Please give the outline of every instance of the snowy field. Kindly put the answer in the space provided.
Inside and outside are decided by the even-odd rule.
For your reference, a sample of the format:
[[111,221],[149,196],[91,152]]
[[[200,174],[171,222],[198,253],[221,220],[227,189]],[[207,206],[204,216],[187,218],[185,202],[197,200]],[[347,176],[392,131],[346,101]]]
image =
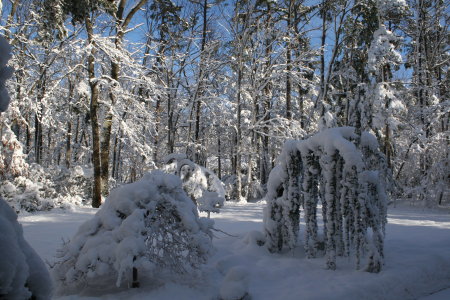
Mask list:
[[[373,274],[353,270],[354,263],[343,258],[337,259],[338,267],[336,271],[324,270],[325,260],[321,258],[307,260],[301,246],[292,252],[283,254],[271,254],[255,243],[256,231],[262,231],[262,217],[263,203],[247,204],[228,203],[219,214],[212,215],[216,228],[226,232],[231,236],[215,231],[214,245],[217,250],[204,269],[205,277],[184,285],[172,283],[163,285],[154,284],[137,289],[115,289],[82,296],[67,296],[59,299],[171,299],[203,299],[208,300],[219,299],[220,289],[236,290],[246,287],[253,300],[302,299],[395,299],[450,300],[450,211],[424,210],[407,206],[400,208],[389,208],[386,242],[385,249],[386,263],[381,273]],[[88,208],[78,208],[65,212],[56,210],[34,214],[22,214],[19,219],[23,226],[26,238],[45,262],[52,264],[56,250],[63,241],[73,236],[81,223],[93,216],[97,210]]]

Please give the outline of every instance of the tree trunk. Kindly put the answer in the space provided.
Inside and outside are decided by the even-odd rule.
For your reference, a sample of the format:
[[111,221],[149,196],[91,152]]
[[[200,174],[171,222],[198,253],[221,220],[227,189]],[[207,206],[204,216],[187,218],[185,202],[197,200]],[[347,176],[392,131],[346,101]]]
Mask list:
[[[107,196],[109,193],[109,167],[110,145],[112,128],[113,118],[111,108],[104,120],[103,124],[102,133],[102,138],[100,148],[101,172],[102,194],[103,196]],[[113,105],[113,101],[114,97],[111,95],[111,105]]]
[[[325,7],[326,3],[327,0],[323,0],[322,3],[321,11],[322,25],[321,48],[320,61],[320,89],[318,101],[325,101],[324,97],[325,95],[326,84],[325,81],[325,46],[326,40],[327,26],[326,15],[327,11]],[[323,103],[319,103],[321,112],[320,110],[320,114],[322,117],[325,113],[325,107]]]
[[[262,138],[263,142],[262,147],[263,154],[262,152],[261,175],[261,184],[264,185],[267,183],[270,171],[269,160],[270,162],[269,145],[269,122],[271,115],[272,86],[272,81],[267,81],[264,87],[264,96],[263,111],[264,125],[263,130],[264,134]],[[266,65],[265,76],[270,79],[270,67],[271,61],[270,57],[272,52],[272,45],[273,37],[270,33],[266,38],[265,43],[265,48],[267,60]],[[266,21],[266,30],[269,30],[271,23],[272,25],[271,12],[270,5],[268,4],[268,17]]]
[[221,136],[218,132],[217,134],[217,138],[218,154],[218,178],[221,179],[222,179],[222,166],[221,149]]
[[199,147],[201,143],[200,138],[200,125],[202,97],[204,93],[203,79],[205,71],[205,61],[204,52],[206,43],[207,25],[207,18],[208,0],[203,0],[203,18],[202,39],[201,43],[200,64],[199,76],[197,85],[196,98],[195,126],[194,136],[195,146],[195,163],[202,164],[200,157],[202,149]]
[[298,93],[299,113],[300,125],[302,129],[306,130],[305,125],[305,116],[304,105],[303,90],[301,86],[299,84],[298,89]]
[[[110,93],[111,106],[104,120],[102,132],[101,151],[100,157],[101,161],[101,172],[102,194],[106,197],[109,193],[109,166],[110,148],[112,127],[113,119],[112,108],[115,104],[116,101],[113,89]],[[128,25],[136,12],[148,1],[146,0],[141,0],[133,7],[131,9],[128,15],[124,16],[124,11],[128,0],[121,0],[119,3],[116,15],[116,27],[115,46],[117,50],[120,50],[123,38]],[[117,84],[119,84],[120,64],[119,66],[120,57],[117,57],[111,61],[111,79]]]
[[[47,134],[47,145],[46,158],[47,158],[44,162],[46,166],[54,164],[53,163],[53,157],[51,153],[52,145],[52,133],[53,129],[51,128],[49,128]],[[58,153],[62,152],[60,151],[62,150],[58,150]]]
[[35,123],[34,121],[35,131],[34,143],[35,149],[35,161],[37,164],[41,164],[42,148],[42,125],[39,119],[38,113],[36,113],[35,116]]
[[25,150],[25,154],[29,154],[30,151],[31,137],[30,125],[28,124],[31,124],[31,119],[30,115],[27,116],[26,133],[26,137]]
[[94,36],[92,23],[90,18],[86,16],[85,21],[86,30],[88,35],[88,43],[92,45],[91,51],[88,57],[88,65],[89,83],[91,91],[90,114],[92,133],[92,158],[94,173],[92,207],[97,208],[101,205],[101,171],[100,148],[100,137],[98,117],[99,95],[99,90],[95,75],[95,57],[96,51],[95,44],[93,40]]
[[290,39],[291,21],[293,5],[293,0],[290,0],[289,3],[287,19],[287,31],[288,39],[286,47],[286,70],[287,72],[286,77],[287,75],[286,82],[286,117],[289,121],[290,120],[292,119],[291,96],[291,76],[290,78],[292,66],[291,65],[291,43]]
[[239,68],[238,73],[238,77],[237,108],[237,120],[236,137],[235,170],[236,179],[237,179],[236,183],[236,187],[235,196],[237,201],[241,201],[242,193],[241,170],[241,134],[242,136],[241,129],[241,119],[242,105],[241,101],[242,83],[242,68],[240,60],[238,68]]
[[167,120],[168,125],[167,142],[167,146],[168,152],[169,154],[174,152],[175,136],[175,127],[173,123],[173,116],[172,99],[170,95],[170,90],[168,93],[167,105],[168,115],[168,122]]
[[116,179],[117,160],[118,137],[120,133],[120,129],[119,129],[114,139],[113,153],[112,168],[112,169],[111,173],[113,178]]
[[158,155],[159,149],[158,150],[159,144],[159,134],[161,118],[161,100],[159,96],[157,98],[155,109],[155,115],[156,113],[155,120],[155,125],[154,123],[155,128],[154,145],[153,160],[156,164],[158,158],[157,153]]

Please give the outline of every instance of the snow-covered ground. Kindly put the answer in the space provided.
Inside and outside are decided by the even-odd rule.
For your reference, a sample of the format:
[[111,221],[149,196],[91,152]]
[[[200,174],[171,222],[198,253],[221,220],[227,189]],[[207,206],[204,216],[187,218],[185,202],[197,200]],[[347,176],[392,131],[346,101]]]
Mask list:
[[[293,252],[282,254],[270,254],[264,247],[260,247],[254,242],[262,228],[262,211],[265,203],[236,204],[227,202],[220,214],[212,214],[216,228],[228,233],[215,232],[214,246],[217,250],[204,269],[205,277],[186,285],[171,283],[160,285],[144,286],[138,289],[114,289],[94,295],[84,296],[67,296],[60,299],[172,299],[218,299],[222,288],[222,295],[246,288],[253,300],[276,299],[404,299],[439,300],[450,299],[450,215],[448,211],[432,211],[409,207],[389,208],[385,253],[385,266],[381,273],[375,274],[354,270],[354,264],[345,258],[339,258],[337,271],[324,270],[325,262],[324,258],[306,259],[303,249],[299,247]],[[71,211],[55,211],[21,215],[19,221],[23,224],[25,237],[41,257],[51,265],[54,260],[54,255],[62,240],[66,240],[75,234],[79,225],[94,214],[97,210],[86,208],[77,208]]]

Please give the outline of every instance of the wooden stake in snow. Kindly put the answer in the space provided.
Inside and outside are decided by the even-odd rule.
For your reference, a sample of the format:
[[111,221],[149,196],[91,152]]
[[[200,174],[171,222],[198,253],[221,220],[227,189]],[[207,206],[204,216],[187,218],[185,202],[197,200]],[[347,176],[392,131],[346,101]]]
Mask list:
[[[138,271],[136,267],[133,267],[132,270],[132,288],[139,288],[140,285],[138,279]],[[136,256],[133,257],[133,262],[137,261],[136,260]]]

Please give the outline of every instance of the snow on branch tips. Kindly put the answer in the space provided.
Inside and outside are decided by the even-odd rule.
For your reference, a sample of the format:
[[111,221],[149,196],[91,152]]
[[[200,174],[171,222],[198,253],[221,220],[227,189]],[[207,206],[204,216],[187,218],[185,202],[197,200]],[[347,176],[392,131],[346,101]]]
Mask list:
[[[336,256],[354,257],[359,270],[362,257],[366,255],[368,259],[366,270],[370,272],[379,272],[383,263],[383,242],[385,230],[387,208],[386,181],[387,168],[384,156],[379,150],[376,138],[368,132],[357,135],[354,127],[342,127],[325,130],[305,140],[286,142],[278,160],[278,164],[270,173],[266,198],[267,204],[264,214],[264,224],[266,236],[266,245],[271,252],[278,252],[296,247],[299,232],[300,206],[304,208],[305,230],[304,246],[308,258],[317,257],[319,250],[324,250],[328,269],[336,269]],[[321,203],[323,219],[323,236],[319,236],[317,214],[319,201]]]
[[124,281],[135,287],[139,285],[138,276],[140,281],[150,280],[154,283],[190,278],[195,278],[201,264],[205,263],[212,249],[211,233],[212,221],[199,217],[195,205],[183,190],[180,178],[157,170],[147,174],[140,180],[113,190],[107,200],[92,219],[81,225],[77,233],[69,242],[65,243],[59,253],[59,257],[53,269],[53,273],[59,293],[74,293],[80,288],[88,290],[93,287],[106,289],[115,283],[119,287]]

